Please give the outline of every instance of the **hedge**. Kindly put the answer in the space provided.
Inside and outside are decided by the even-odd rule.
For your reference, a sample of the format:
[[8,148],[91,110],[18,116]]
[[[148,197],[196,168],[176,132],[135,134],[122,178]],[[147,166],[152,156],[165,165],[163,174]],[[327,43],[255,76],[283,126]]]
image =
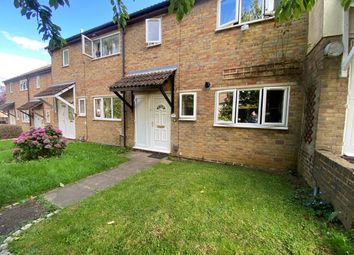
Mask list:
[[20,126],[14,125],[4,124],[0,124],[0,139],[9,139],[18,137],[22,132],[22,128]]

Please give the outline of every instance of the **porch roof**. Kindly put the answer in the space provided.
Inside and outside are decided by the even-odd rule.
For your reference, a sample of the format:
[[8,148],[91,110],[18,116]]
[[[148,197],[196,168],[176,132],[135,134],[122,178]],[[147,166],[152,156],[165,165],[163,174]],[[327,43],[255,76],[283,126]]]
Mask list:
[[33,96],[36,98],[49,97],[54,97],[63,93],[67,91],[72,86],[74,86],[75,82],[76,81],[67,81],[69,82],[58,83],[50,85],[48,88],[39,93]]
[[39,106],[43,104],[43,102],[38,100],[33,100],[35,101],[30,101],[24,104],[17,108],[17,109],[21,111],[25,110],[29,110]]
[[6,102],[0,105],[0,111],[6,111],[15,107],[15,103],[13,102]]
[[130,74],[124,77],[120,80],[116,82],[110,87],[110,91],[138,91],[145,90],[158,89],[165,84],[168,79],[173,76],[176,70],[174,68],[169,70],[161,70],[153,72],[146,72]]

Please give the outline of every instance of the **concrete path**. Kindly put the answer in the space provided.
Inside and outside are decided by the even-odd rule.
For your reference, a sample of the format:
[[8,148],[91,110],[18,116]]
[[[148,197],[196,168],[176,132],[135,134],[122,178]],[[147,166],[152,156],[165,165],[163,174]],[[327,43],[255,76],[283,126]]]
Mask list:
[[96,174],[83,179],[75,183],[67,185],[67,186],[50,191],[44,194],[45,199],[54,204],[60,208],[63,208],[71,204],[86,198],[92,195],[98,191],[105,189],[113,185],[118,183],[124,179],[135,174],[152,165],[161,161],[161,159],[149,157],[154,153],[150,153],[138,151],[131,151],[124,155],[131,160],[122,164],[116,168],[111,170]]

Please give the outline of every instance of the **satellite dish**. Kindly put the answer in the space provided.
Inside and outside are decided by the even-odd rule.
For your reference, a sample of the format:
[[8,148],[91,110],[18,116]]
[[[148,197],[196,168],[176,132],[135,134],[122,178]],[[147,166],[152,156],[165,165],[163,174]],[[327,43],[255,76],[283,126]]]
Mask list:
[[330,57],[335,57],[339,56],[343,53],[344,49],[342,42],[336,41],[327,44],[324,50],[324,55]]

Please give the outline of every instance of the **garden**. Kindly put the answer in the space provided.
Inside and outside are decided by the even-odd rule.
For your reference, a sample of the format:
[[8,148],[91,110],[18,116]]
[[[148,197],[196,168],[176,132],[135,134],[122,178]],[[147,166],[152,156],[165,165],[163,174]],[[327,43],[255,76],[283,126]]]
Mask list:
[[229,166],[220,164],[184,161],[176,161],[168,165],[160,163],[112,187],[61,211],[55,216],[33,227],[17,240],[10,244],[10,251],[16,254],[195,254],[353,254],[353,232],[346,232],[338,225],[316,216],[316,211],[304,206],[287,175],[276,175],[241,167]]
[[61,131],[50,127],[30,130],[32,131],[24,132],[16,139],[0,141],[0,208],[11,203],[27,199],[28,197],[38,195],[49,190],[78,180],[95,173],[100,172],[119,165],[128,160],[120,154],[126,151],[124,148],[113,146],[88,143],[74,142],[68,142],[62,138]]

